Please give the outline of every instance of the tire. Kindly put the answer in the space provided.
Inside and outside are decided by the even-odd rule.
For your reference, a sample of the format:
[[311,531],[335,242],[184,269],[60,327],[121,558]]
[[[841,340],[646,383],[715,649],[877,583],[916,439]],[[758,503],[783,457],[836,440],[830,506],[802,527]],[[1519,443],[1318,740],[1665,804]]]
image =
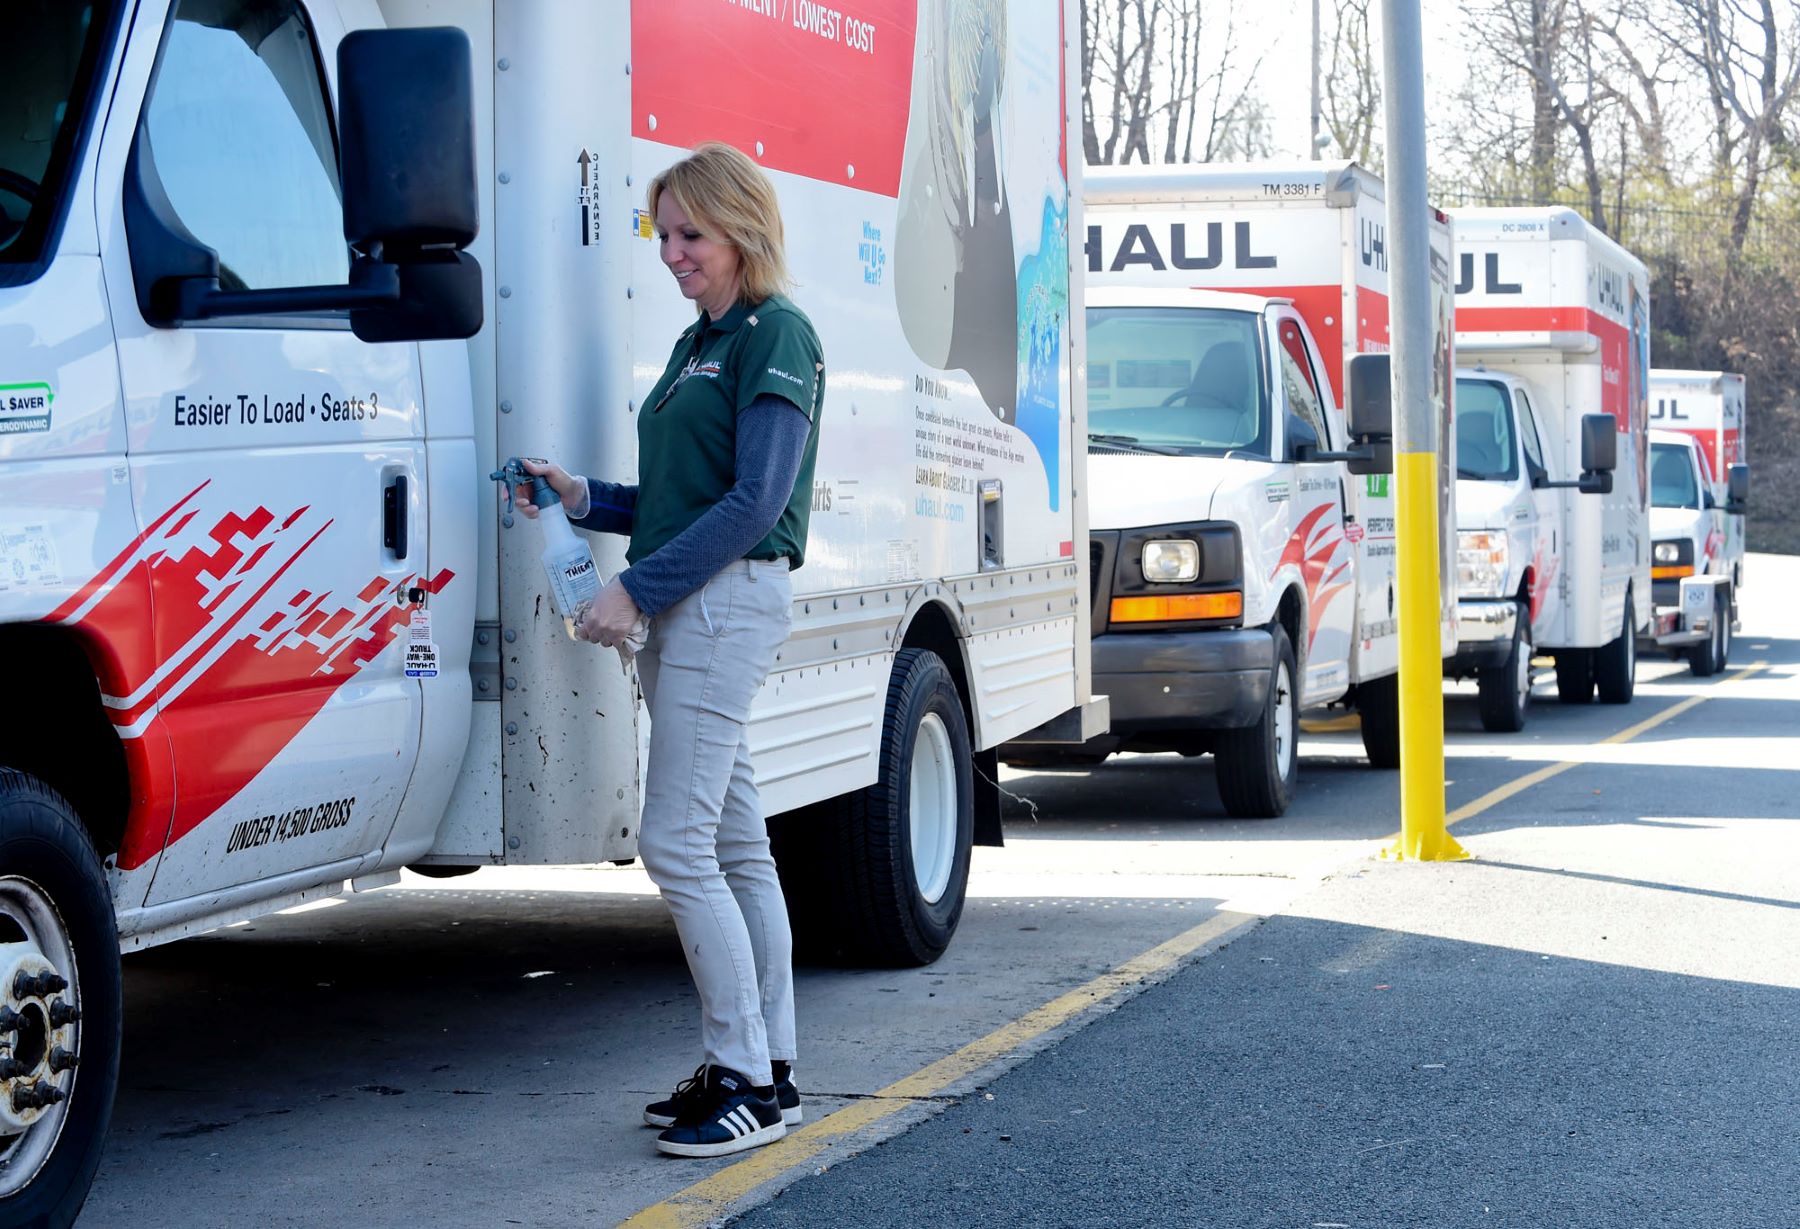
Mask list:
[[420,876],[433,879],[448,879],[466,876],[474,873],[481,868],[476,865],[427,864],[421,863],[409,865],[406,869]]
[[[72,1224],[85,1201],[99,1163],[113,1107],[119,1074],[122,1002],[119,946],[110,891],[99,859],[82,824],[68,803],[36,777],[0,768],[0,916],[8,945],[0,996],[22,1021],[3,1031],[15,1057],[36,1062],[33,1070],[0,1081],[4,1108],[16,1115],[15,1091],[54,1088],[68,1093],[66,1101],[23,1112],[32,1118],[19,1132],[0,1137],[0,1225],[56,1229]],[[20,979],[51,973],[68,984],[62,989],[40,983],[25,995],[18,994]],[[55,1070],[51,1061],[59,1049],[74,1056],[73,1069]],[[51,1008],[77,1008],[78,1019],[58,1025]]]
[[941,659],[929,650],[907,649],[897,652],[889,686],[876,783],[866,789],[806,809],[771,826],[798,950],[862,965],[902,967],[929,965],[943,954],[957,930],[965,901],[974,830],[973,760],[967,722],[955,680]]
[[1220,798],[1229,814],[1241,818],[1274,818],[1283,814],[1291,802],[1297,773],[1298,694],[1295,679],[1295,656],[1285,629],[1278,625],[1270,629],[1274,642],[1274,661],[1264,710],[1252,727],[1219,732],[1214,752],[1216,776]]
[[1371,766],[1380,769],[1398,769],[1401,757],[1399,679],[1397,674],[1358,685],[1356,703],[1360,719],[1362,741]]
[[1593,651],[1588,649],[1563,649],[1555,652],[1555,669],[1558,701],[1564,704],[1585,704],[1591,701],[1595,686]]
[[1478,672],[1479,712],[1483,728],[1490,732],[1505,733],[1518,732],[1524,728],[1530,700],[1532,649],[1527,606],[1521,602],[1517,607],[1514,638],[1506,661],[1500,666],[1485,668]]
[[1626,704],[1631,702],[1635,688],[1636,648],[1632,595],[1630,589],[1626,592],[1622,631],[1619,636],[1593,653],[1594,675],[1600,702],[1610,704]]
[[1692,674],[1698,677],[1711,677],[1724,668],[1729,655],[1730,639],[1730,619],[1729,600],[1715,593],[1712,631],[1707,642],[1690,650],[1689,661]]

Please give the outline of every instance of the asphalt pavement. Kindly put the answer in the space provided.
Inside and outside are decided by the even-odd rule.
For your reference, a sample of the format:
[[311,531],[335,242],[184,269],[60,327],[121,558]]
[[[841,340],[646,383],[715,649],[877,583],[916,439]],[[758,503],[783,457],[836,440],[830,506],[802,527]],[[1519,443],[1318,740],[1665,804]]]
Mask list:
[[1625,741],[1543,745],[1538,760],[1509,756],[1506,776],[1571,763],[1455,827],[1473,861],[1406,865],[1365,855],[1214,952],[1007,1072],[973,1086],[942,1114],[787,1189],[734,1226],[1117,1225],[1269,1226],[1326,1229],[1390,1226],[1790,1226],[1800,1219],[1800,843],[1800,632],[1789,614],[1800,595],[1800,560],[1759,559],[1730,673],[1705,681],[1647,662],[1657,679],[1629,710],[1612,710],[1615,732],[1674,713]]

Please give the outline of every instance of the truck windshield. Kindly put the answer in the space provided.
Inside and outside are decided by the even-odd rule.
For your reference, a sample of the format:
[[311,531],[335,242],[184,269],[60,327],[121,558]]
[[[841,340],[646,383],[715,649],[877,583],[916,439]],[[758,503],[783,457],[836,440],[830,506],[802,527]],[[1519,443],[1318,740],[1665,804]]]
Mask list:
[[1701,505],[1698,487],[1687,448],[1678,444],[1654,443],[1651,447],[1651,502],[1653,507],[1698,509]]
[[115,3],[70,3],[66,0],[13,0],[4,11],[9,45],[5,75],[6,102],[0,110],[0,285],[18,278],[17,268],[42,262],[73,183],[77,144],[89,111],[102,53],[115,17]]
[[1268,401],[1257,313],[1232,310],[1170,307],[1094,307],[1087,310],[1089,424],[1093,441],[1103,447],[1183,454],[1221,454],[1234,451],[1269,456]]
[[1513,408],[1506,386],[1496,381],[1480,379],[1457,379],[1455,387],[1456,454],[1457,477],[1467,479],[1501,481],[1515,481],[1519,474],[1518,450],[1515,444]]

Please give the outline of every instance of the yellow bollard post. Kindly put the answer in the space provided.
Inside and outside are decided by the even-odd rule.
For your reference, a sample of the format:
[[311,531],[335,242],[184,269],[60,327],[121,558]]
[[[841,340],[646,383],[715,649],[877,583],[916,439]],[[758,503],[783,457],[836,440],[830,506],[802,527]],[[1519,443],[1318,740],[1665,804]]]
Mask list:
[[1400,641],[1401,831],[1399,843],[1385,851],[1383,856],[1404,860],[1454,860],[1470,857],[1446,828],[1442,670],[1439,639],[1440,595],[1438,536],[1437,456],[1433,451],[1396,454],[1397,607]]

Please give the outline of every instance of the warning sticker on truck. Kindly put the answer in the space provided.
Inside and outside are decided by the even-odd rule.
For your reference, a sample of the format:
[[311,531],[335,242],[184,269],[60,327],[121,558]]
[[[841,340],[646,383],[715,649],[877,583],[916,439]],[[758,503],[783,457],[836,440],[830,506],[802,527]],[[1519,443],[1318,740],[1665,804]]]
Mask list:
[[59,566],[51,535],[45,523],[0,526],[0,593],[12,589],[29,589],[58,585],[61,580]]
[[51,423],[51,410],[54,394],[49,384],[40,381],[24,383],[0,383],[0,435],[41,432],[49,430]]

